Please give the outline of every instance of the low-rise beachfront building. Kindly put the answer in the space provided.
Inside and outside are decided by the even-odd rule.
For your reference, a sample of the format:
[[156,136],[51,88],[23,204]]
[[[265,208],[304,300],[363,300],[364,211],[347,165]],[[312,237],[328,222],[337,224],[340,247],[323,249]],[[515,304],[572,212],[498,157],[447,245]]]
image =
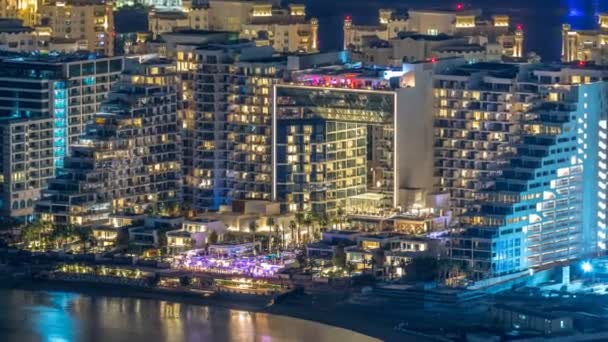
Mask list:
[[129,245],[136,246],[143,248],[156,248],[160,246],[160,242],[161,236],[165,234],[168,231],[174,231],[180,229],[184,220],[182,217],[146,217],[142,225],[139,225],[127,228],[129,236]]
[[210,242],[210,238],[211,234],[216,233],[217,241],[221,240],[227,229],[223,222],[216,220],[210,220],[202,218],[185,219],[180,230],[166,231],[167,247],[170,254],[174,254],[180,252],[191,249],[197,249],[204,248],[206,244]]
[[379,277],[390,276],[400,276],[404,274],[406,265],[410,263],[415,258],[428,257],[438,258],[445,253],[442,240],[425,237],[415,237],[398,233],[390,232],[388,233],[369,234],[358,236],[356,240],[357,245],[344,248],[346,255],[346,262],[351,263],[356,271],[371,271],[374,275]]
[[310,243],[306,245],[306,257],[313,263],[319,265],[325,265],[330,264],[337,255],[344,252],[344,248],[350,246],[355,245],[358,237],[364,234],[363,232],[351,230],[330,230],[321,233],[322,237],[320,241]]
[[261,242],[257,241],[245,242],[233,241],[231,242],[224,242],[220,244],[213,244],[209,245],[207,251],[210,256],[223,256],[232,257],[249,256],[259,254],[261,251]]

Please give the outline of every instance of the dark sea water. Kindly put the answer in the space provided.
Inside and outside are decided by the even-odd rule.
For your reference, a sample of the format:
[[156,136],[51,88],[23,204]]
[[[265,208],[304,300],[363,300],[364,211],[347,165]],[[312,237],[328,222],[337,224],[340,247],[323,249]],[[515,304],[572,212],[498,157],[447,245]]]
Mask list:
[[[550,61],[558,60],[560,56],[561,44],[561,24],[566,22],[571,24],[575,28],[590,28],[595,25],[597,12],[608,11],[608,0],[471,0],[463,1],[467,6],[481,8],[489,14],[496,13],[506,13],[512,16],[514,22],[522,24],[526,33],[525,48],[527,52],[534,51],[541,55],[543,60]],[[320,46],[323,51],[341,49],[343,35],[342,31],[343,19],[346,15],[351,15],[355,23],[364,24],[372,24],[377,22],[378,8],[395,8],[402,12],[409,8],[425,7],[448,8],[454,8],[459,1],[442,0],[284,0],[285,3],[294,2],[307,4],[309,15],[319,18],[320,24]],[[147,26],[145,13],[132,11],[117,14],[116,19],[117,32],[130,32],[140,30],[145,30]]]
[[83,295],[69,292],[29,291],[0,289],[0,342],[78,342],[82,341],[103,342],[154,342],[159,341],[178,342],[183,341],[190,342],[257,341],[261,342],[294,341],[328,342],[335,341],[367,342],[376,340],[347,330],[293,318],[219,308],[181,304],[163,301]]

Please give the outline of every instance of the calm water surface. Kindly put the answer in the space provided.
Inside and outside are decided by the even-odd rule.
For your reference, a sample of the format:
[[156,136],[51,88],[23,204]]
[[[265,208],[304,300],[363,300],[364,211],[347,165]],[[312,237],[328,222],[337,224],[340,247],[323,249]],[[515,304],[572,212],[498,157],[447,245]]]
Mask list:
[[345,341],[360,342],[377,341],[372,338],[343,329],[287,317],[218,308],[181,304],[162,301],[85,295],[68,292],[5,290],[0,288],[0,341],[10,342],[14,341],[25,342],[33,341],[50,342],[99,341],[109,342],[196,341],[258,341],[262,342],[289,341]]

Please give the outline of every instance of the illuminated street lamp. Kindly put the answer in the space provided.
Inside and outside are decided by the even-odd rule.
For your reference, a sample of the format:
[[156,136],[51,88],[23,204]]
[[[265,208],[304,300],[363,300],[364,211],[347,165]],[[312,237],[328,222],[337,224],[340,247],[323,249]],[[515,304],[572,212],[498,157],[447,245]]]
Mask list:
[[591,263],[587,261],[581,265],[583,272],[588,273],[592,272],[593,271],[593,267]]

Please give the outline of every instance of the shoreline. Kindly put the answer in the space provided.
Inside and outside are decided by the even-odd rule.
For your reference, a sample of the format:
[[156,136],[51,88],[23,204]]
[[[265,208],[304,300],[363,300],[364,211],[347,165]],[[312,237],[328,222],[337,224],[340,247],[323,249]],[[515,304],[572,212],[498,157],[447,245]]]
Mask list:
[[[343,307],[327,307],[323,305],[314,306],[314,299],[309,303],[295,303],[283,302],[269,306],[269,297],[256,297],[251,295],[219,294],[208,297],[204,297],[195,293],[132,286],[90,282],[75,282],[60,280],[40,280],[24,279],[18,280],[11,278],[0,281],[0,288],[30,291],[68,291],[90,296],[102,296],[173,302],[191,305],[220,307],[219,308],[282,316],[314,322],[347,330],[380,340],[385,341],[394,339],[393,324],[368,314],[354,312]],[[406,341],[408,336],[401,334],[401,340]]]

